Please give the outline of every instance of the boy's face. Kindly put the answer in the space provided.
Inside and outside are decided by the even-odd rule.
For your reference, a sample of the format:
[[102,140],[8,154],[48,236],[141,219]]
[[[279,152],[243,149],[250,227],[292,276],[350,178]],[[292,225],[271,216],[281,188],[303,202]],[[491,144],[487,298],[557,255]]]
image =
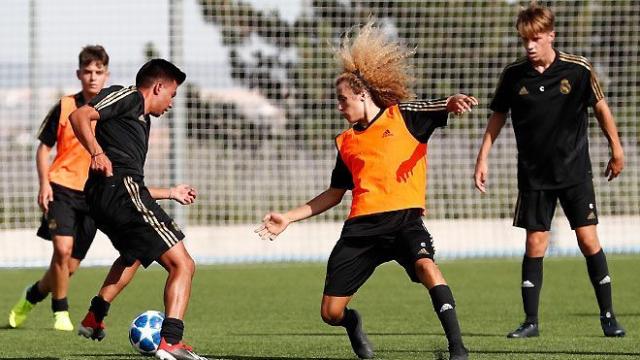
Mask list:
[[349,85],[347,81],[341,81],[336,87],[336,92],[338,103],[338,109],[341,114],[351,125],[363,119],[365,115],[363,102],[364,96],[361,94],[355,94],[353,90]]
[[530,61],[535,63],[540,61],[548,56],[550,52],[553,52],[553,42],[555,38],[555,31],[550,31],[548,32],[544,32],[533,34],[531,37],[521,36],[522,44],[525,49],[527,56]]
[[91,63],[78,69],[76,73],[79,80],[81,81],[83,92],[93,96],[97,95],[104,86],[109,76],[108,68],[104,66],[101,62],[93,61]]
[[172,107],[172,99],[176,96],[178,84],[175,80],[159,80],[154,86],[153,91],[153,95],[154,99],[152,108],[150,114],[156,117],[160,116]]

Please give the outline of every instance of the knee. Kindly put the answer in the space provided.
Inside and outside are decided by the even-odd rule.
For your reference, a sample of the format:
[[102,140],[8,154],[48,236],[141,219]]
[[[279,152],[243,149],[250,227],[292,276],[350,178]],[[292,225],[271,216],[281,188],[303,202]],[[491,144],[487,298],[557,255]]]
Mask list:
[[196,269],[195,262],[192,257],[188,257],[188,258],[186,261],[186,270],[191,277],[193,277],[195,273]]
[[580,243],[579,245],[580,249],[584,256],[591,256],[597,253],[601,250],[601,247],[599,243]]
[[436,265],[430,260],[423,260],[425,261],[420,261],[416,262],[415,267],[416,273],[420,280],[426,277],[431,277],[431,276],[434,272]]
[[336,326],[340,324],[344,315],[344,309],[339,309],[334,307],[328,306],[322,306],[321,311],[321,316],[323,321],[327,324],[334,326]]
[[526,241],[527,255],[533,257],[539,257],[544,256],[547,247],[548,241],[548,236],[545,232],[538,233],[528,234]]
[[54,247],[53,257],[55,262],[59,264],[66,263],[68,263],[71,258],[72,250],[72,246],[60,245],[58,245]]
[[578,236],[578,244],[580,249],[584,256],[589,256],[593,255],[597,253],[601,250],[601,246],[599,240],[597,236],[586,236]]
[[193,277],[195,273],[195,268],[196,268],[194,260],[188,255],[174,263],[170,267],[170,272],[182,274],[191,277]]

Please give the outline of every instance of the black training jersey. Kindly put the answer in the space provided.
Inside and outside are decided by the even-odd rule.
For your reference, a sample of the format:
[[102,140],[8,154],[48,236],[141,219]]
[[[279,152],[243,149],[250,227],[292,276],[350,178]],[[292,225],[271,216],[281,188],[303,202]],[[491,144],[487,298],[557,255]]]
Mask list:
[[[414,138],[423,143],[427,143],[436,128],[447,126],[448,114],[446,110],[446,98],[438,100],[427,100],[413,101],[399,104],[400,112],[407,128]],[[370,236],[394,232],[403,225],[421,218],[423,209],[415,208],[381,213],[356,217],[346,220],[342,232],[342,237],[363,236]],[[352,175],[338,152],[335,166],[332,172],[330,187],[335,188],[351,190],[354,186]],[[383,108],[370,123],[375,121],[384,113]],[[358,129],[365,132],[365,129]]]
[[[59,100],[50,110],[43,121],[38,131],[37,139],[49,147],[53,147],[56,143],[57,139],[58,129],[61,112],[61,103]],[[74,95],[75,102],[77,109],[85,104],[85,99],[81,92]]]
[[518,151],[518,185],[520,190],[537,190],[562,188],[583,182],[593,177],[589,155],[587,130],[588,120],[588,106],[593,106],[604,97],[592,66],[586,58],[556,51],[555,60],[542,74],[538,73],[526,58],[516,61],[504,69],[490,108],[496,112],[506,113],[510,110]]
[[89,103],[101,116],[96,125],[96,138],[105,153],[112,163],[114,175],[133,175],[142,176],[148,148],[149,134],[151,124],[149,115],[144,115],[144,98],[135,86],[126,87],[118,86],[112,86],[103,90],[93,99]]

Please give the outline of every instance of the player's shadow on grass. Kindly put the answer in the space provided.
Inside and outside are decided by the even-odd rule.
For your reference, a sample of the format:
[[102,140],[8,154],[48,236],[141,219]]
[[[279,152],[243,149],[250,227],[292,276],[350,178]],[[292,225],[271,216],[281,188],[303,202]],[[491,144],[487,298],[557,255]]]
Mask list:
[[[297,360],[352,360],[352,357],[344,358],[309,357],[274,356],[256,356],[240,355],[218,354],[199,354],[211,360],[267,360],[271,359],[276,360],[280,359]],[[121,354],[110,353],[106,354],[76,354],[71,358],[76,357],[84,359],[90,358],[115,359],[140,359],[140,355],[134,354],[133,353]],[[56,358],[35,358],[37,360],[61,360]],[[33,358],[19,358],[20,360],[33,359]],[[1,356],[0,359],[5,360]]]
[[251,356],[229,355],[208,354],[203,356],[207,357],[208,359],[229,360],[280,360],[278,359],[287,360],[353,360],[353,357],[343,358],[337,358],[315,357],[301,357],[279,356]]
[[[344,358],[309,357],[300,357],[278,356],[247,356],[241,355],[219,354],[201,354],[199,355],[204,356],[211,360],[277,360],[281,359],[294,360],[352,360],[352,357]],[[125,354],[111,353],[103,354],[77,354],[73,356],[85,358],[95,358],[118,359],[140,359],[140,356],[135,354],[129,353]],[[36,358],[36,360],[58,360],[60,359],[48,358]],[[20,360],[31,359],[33,358],[19,358]]]
[[117,359],[140,359],[141,357],[139,354],[131,352],[132,353],[88,353],[74,354],[69,357],[73,359],[77,358],[80,359],[94,358]]
[[[236,333],[236,335],[245,336],[273,337],[288,336],[286,337],[297,336],[317,336],[340,337],[346,336],[346,333]],[[445,334],[441,332],[367,332],[368,335],[373,336],[442,336]],[[506,336],[502,333],[475,333],[463,332],[462,335],[466,337],[497,337],[502,338]]]

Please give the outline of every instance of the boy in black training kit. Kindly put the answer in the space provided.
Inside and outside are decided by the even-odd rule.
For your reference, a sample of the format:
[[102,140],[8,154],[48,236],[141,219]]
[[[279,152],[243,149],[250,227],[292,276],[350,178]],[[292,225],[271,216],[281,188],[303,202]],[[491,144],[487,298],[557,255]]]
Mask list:
[[460,114],[470,110],[478,103],[474,97],[458,94],[445,99],[408,101],[414,96],[408,88],[409,79],[407,59],[413,53],[397,42],[388,40],[384,31],[371,22],[360,28],[353,40],[347,35],[337,54],[342,63],[342,72],[335,81],[338,109],[352,127],[335,138],[338,153],[329,188],[306,204],[282,214],[273,212],[263,218],[264,225],[255,231],[263,238],[273,239],[287,228],[289,224],[321,213],[337,205],[348,189],[352,191],[351,211],[344,225],[341,236],[330,255],[321,307],[321,316],[328,325],[345,327],[354,352],[360,358],[369,359],[374,357],[373,348],[365,333],[359,312],[346,308],[352,297],[380,264],[394,260],[404,267],[411,280],[427,288],[435,311],[445,332],[449,346],[450,360],[466,360],[468,355],[463,343],[456,313],[454,296],[434,260],[433,240],[422,222],[425,206],[427,169],[426,162],[427,142],[435,129],[446,125],[449,111]]
[[[172,199],[184,205],[194,203],[196,195],[195,189],[187,185],[180,185],[167,189],[147,187],[144,183],[144,164],[146,159],[152,115],[158,117],[171,108],[178,86],[184,82],[186,75],[174,65],[164,59],[153,59],[142,66],[136,77],[136,85],[128,87],[112,86],[102,91],[91,101],[71,114],[70,120],[77,137],[91,155],[91,169],[85,191],[91,214],[99,228],[109,237],[120,256],[114,263],[98,295],[92,299],[89,311],[80,325],[79,334],[89,338],[100,340],[105,336],[103,319],[107,315],[110,304],[133,277],[139,265],[147,267],[155,260],[167,270],[168,276],[164,290],[165,316],[161,331],[161,341],[155,356],[160,359],[171,360],[205,360],[182,342],[184,325],[182,321],[188,304],[195,264],[182,242],[184,235],[174,222],[154,200],[159,199]],[[94,135],[91,129],[91,121],[97,121]]]
[[598,122],[609,143],[611,154],[605,173],[610,181],[619,175],[624,165],[624,157],[615,123],[591,64],[586,58],[561,52],[553,48],[554,32],[554,15],[550,9],[534,3],[519,13],[516,27],[528,55],[505,67],[490,107],[492,111],[477,159],[475,171],[475,185],[481,192],[485,192],[488,173],[487,158],[491,147],[505,123],[507,113],[510,111],[518,149],[518,185],[519,191],[514,218],[514,226],[526,229],[526,252],[522,265],[522,298],[526,317],[521,326],[508,334],[507,338],[522,338],[538,336],[538,308],[540,291],[542,286],[543,260],[549,241],[549,231],[558,199],[575,233],[580,249],[585,257],[589,276],[594,288],[600,311],[600,321],[605,337],[623,337],[626,331],[617,323],[612,306],[611,281],[605,256],[598,239],[596,227],[598,221],[587,135],[588,106],[592,106]]

